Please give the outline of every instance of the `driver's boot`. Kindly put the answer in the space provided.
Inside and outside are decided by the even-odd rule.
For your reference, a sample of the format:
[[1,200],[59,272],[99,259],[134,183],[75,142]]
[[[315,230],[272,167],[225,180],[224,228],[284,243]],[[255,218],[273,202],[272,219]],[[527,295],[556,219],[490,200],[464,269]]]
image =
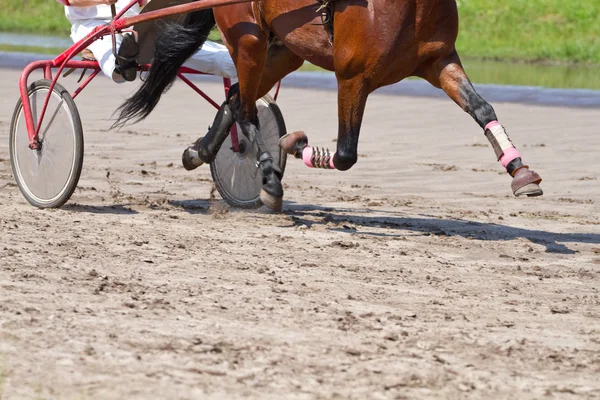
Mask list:
[[116,55],[116,62],[115,71],[119,74],[127,81],[133,81],[136,79],[138,66],[137,58],[139,53],[139,46],[133,34],[124,34],[122,41]]

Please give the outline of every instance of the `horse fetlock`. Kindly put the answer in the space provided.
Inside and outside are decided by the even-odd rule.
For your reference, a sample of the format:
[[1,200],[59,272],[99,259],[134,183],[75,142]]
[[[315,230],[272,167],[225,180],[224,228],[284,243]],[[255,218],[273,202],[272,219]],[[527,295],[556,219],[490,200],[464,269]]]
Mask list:
[[526,167],[523,163],[521,158],[517,157],[510,161],[506,166],[506,170],[508,174],[512,177],[514,177],[517,171],[521,168]]
[[350,169],[357,162],[358,158],[357,154],[355,153],[350,154],[338,151],[334,154],[333,159],[333,164],[336,169],[343,171]]

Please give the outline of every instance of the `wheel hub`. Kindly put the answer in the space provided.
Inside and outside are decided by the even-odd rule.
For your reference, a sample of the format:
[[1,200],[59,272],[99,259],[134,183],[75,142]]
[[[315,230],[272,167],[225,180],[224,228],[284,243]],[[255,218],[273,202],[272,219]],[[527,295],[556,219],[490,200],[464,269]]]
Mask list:
[[241,159],[245,159],[248,156],[249,148],[251,148],[250,144],[247,139],[240,138],[238,144],[238,150],[239,151],[235,152],[232,146],[232,150],[236,153],[237,157]]

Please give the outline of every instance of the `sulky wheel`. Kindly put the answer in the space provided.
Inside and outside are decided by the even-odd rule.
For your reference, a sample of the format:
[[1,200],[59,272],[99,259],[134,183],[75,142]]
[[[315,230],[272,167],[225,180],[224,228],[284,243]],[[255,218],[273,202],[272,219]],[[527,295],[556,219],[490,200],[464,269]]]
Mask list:
[[[84,148],[83,133],[80,117],[73,99],[64,87],[56,83],[52,91],[39,133],[39,150],[30,150],[27,129],[21,98],[17,103],[12,119],[9,138],[9,147],[12,169],[16,181],[26,200],[34,206],[42,208],[53,208],[62,206],[71,196],[77,185],[82,168]],[[51,81],[43,79],[36,81],[29,86],[28,94],[35,125],[38,121],[46,98],[51,86]]]
[[[220,149],[213,163],[210,164],[211,173],[217,189],[224,200],[232,206],[243,208],[257,208],[261,206],[260,193],[262,185],[262,177],[257,165],[257,157],[252,145],[242,132],[238,124],[237,129],[240,146],[240,152],[232,151],[231,135],[227,137]],[[285,168],[287,154],[279,148],[278,141],[286,132],[285,122],[279,108],[271,97],[267,95],[256,101],[261,136],[266,148],[273,156],[275,165],[279,165],[282,175]]]

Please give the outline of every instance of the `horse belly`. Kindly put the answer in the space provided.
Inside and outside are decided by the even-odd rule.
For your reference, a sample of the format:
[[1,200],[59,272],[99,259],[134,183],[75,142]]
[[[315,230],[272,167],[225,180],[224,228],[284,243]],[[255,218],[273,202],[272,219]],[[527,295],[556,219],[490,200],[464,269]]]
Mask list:
[[315,65],[328,70],[333,70],[333,49],[329,35],[321,25],[312,25],[321,23],[320,12],[317,12],[317,3],[313,0],[286,1],[283,10],[281,1],[271,0],[264,0],[262,9],[264,20],[273,34],[282,41],[285,46],[298,56]]

